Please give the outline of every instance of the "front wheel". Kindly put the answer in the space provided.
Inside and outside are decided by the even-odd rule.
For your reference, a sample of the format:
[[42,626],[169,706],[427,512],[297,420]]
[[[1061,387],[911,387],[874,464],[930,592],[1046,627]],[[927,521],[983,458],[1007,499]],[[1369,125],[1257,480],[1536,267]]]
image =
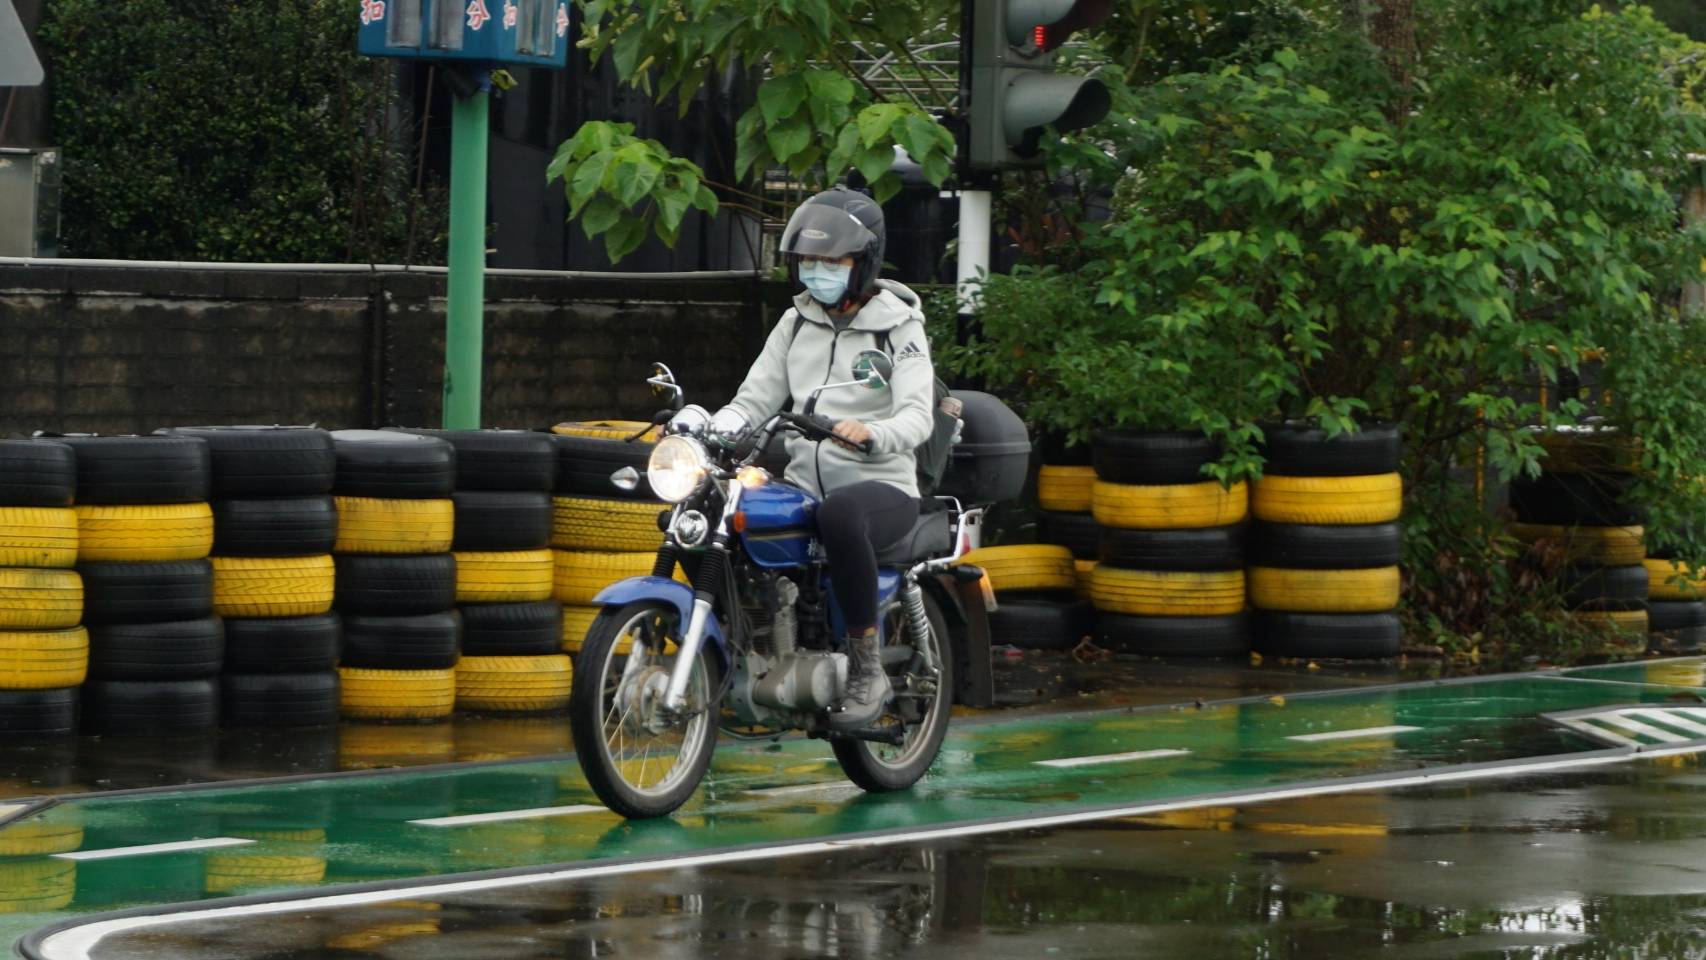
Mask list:
[[[880,731],[893,733],[898,744],[840,737],[831,741],[835,757],[849,779],[868,792],[884,792],[908,789],[922,777],[938,755],[948,727],[953,687],[953,660],[947,644],[945,618],[927,589],[923,597],[931,636],[922,638],[914,637],[902,603],[894,603],[884,610],[883,649],[906,646],[913,654],[897,663],[892,655],[884,658],[894,697],[874,726]],[[928,662],[922,652],[924,643],[929,645],[930,655]],[[925,665],[932,660],[936,666],[933,674]]]
[[690,676],[684,710],[678,715],[663,709],[663,700],[677,657],[677,645],[685,628],[676,606],[646,599],[601,612],[587,634],[576,660],[570,705],[570,720],[578,760],[594,793],[608,808],[628,818],[651,818],[670,814],[690,798],[710,764],[718,732],[716,705],[712,703],[717,671],[709,644],[702,645],[698,664]]

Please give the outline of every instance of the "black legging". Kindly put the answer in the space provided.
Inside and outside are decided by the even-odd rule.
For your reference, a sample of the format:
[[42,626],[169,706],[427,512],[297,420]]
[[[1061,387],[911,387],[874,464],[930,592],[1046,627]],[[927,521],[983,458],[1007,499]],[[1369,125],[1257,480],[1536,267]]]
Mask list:
[[894,486],[878,481],[865,481],[838,489],[829,495],[817,511],[819,535],[827,553],[831,582],[850,634],[856,636],[877,626],[877,578],[876,547],[888,547],[909,533],[920,513],[919,501]]

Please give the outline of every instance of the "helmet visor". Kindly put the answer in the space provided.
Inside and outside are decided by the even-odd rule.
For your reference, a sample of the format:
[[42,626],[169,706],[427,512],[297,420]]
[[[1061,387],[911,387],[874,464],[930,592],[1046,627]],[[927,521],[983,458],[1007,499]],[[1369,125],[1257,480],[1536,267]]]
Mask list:
[[822,203],[808,203],[799,207],[786,226],[780,245],[781,254],[788,255],[839,258],[858,253],[876,241],[875,234],[851,214],[837,207]]

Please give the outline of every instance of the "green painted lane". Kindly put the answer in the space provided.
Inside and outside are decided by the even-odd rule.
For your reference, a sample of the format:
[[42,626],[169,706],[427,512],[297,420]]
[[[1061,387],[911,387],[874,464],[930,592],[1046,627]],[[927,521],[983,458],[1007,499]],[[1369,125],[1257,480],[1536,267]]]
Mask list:
[[[7,943],[28,930],[90,912],[367,881],[399,881],[475,871],[712,851],[740,846],[825,839],[877,831],[907,831],[1007,817],[1061,813],[1429,768],[1589,753],[1600,747],[1540,719],[1540,714],[1620,704],[1695,703],[1704,661],[1633,665],[1644,671],[1617,679],[1542,674],[1162,709],[965,723],[952,730],[938,766],[914,791],[868,796],[847,786],[823,742],[724,746],[700,795],[674,819],[630,824],[600,809],[448,827],[419,825],[415,820],[596,804],[573,761],[539,761],[79,798],[59,803],[0,830],[0,938]],[[202,838],[250,840],[243,846],[74,861],[60,856]]]

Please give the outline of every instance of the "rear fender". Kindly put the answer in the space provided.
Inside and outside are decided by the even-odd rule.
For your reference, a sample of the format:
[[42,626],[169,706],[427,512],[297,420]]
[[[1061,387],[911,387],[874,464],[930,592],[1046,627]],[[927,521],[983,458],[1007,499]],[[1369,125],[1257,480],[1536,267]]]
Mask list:
[[[608,609],[620,607],[637,601],[656,600],[672,605],[678,610],[683,626],[690,622],[694,605],[694,592],[692,587],[670,578],[650,576],[628,578],[611,584],[599,592],[592,600],[592,604]],[[726,671],[731,665],[730,655],[717,617],[713,616],[707,619],[705,641],[717,654],[721,667]]]

